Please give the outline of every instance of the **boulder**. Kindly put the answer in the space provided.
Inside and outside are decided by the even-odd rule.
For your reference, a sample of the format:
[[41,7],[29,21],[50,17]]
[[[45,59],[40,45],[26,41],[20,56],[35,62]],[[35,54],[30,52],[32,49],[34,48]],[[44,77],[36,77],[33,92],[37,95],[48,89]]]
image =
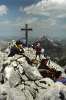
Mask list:
[[25,58],[25,57],[18,59],[18,61],[21,65],[22,66],[27,77],[31,80],[37,80],[42,78],[42,77],[37,68],[36,67],[32,67],[32,66],[28,64]]
[[17,67],[21,75],[24,71],[23,68],[19,63]]
[[33,98],[30,92],[28,92],[30,91],[26,89],[22,92],[24,92],[26,99],[27,100],[33,100]]
[[9,91],[8,95],[7,100],[27,100],[25,94],[20,90],[15,88],[11,88]]
[[22,75],[22,79],[25,81],[28,81],[28,79],[26,75],[24,75],[26,74]]
[[9,92],[10,89],[9,82],[6,82],[6,83],[2,85],[0,83],[0,100],[7,100],[7,96]]
[[35,81],[36,85],[39,87],[46,89],[52,86],[54,86],[54,84],[53,80],[52,80],[49,78],[44,78],[38,81]]
[[17,63],[18,62],[14,61],[10,64],[14,67],[17,67]]
[[5,77],[8,81],[11,75],[13,70],[14,70],[12,66],[7,66],[4,71]]
[[37,95],[35,100],[62,100],[58,97],[61,96],[59,94],[59,90],[57,89],[51,88],[50,88],[43,90],[39,91],[39,93]]
[[32,87],[32,88],[36,88],[36,85],[34,81],[25,81],[25,85]]
[[66,86],[61,82],[55,82],[54,86],[51,87],[56,88],[60,91],[63,90],[65,90]]
[[23,83],[19,85],[15,88],[21,90],[22,91],[25,89],[25,85]]
[[8,81],[3,84],[0,84],[0,94],[8,94],[9,90],[10,90],[10,86]]
[[21,78],[18,72],[19,71],[14,71],[14,69],[11,73],[9,80],[9,83],[11,87],[14,87],[21,83]]
[[7,100],[7,95],[0,95],[0,100]]
[[9,65],[10,63],[10,59],[7,60],[3,62],[3,67],[5,67]]
[[25,87],[28,91],[29,89],[29,91],[33,97],[34,100],[36,98],[36,94],[38,90],[38,89],[34,81],[26,81],[25,83]]
[[29,91],[33,98],[34,100],[36,97],[37,89],[30,86],[25,86],[25,90],[26,89]]
[[5,77],[9,82],[10,86],[13,87],[20,83],[21,81],[20,76],[18,72],[19,71],[14,71],[14,68],[10,66],[9,66],[5,68]]
[[53,86],[54,85],[54,81],[52,79],[48,78],[44,78],[38,81],[41,83],[46,82],[44,83],[48,86]]
[[30,66],[29,68],[29,65],[26,69],[24,66],[24,70],[27,77],[31,80],[38,80],[42,78],[42,77],[36,67],[32,67]]
[[[66,100],[66,86],[60,82],[55,82],[51,79],[47,77],[45,78],[43,78],[36,67],[36,65],[34,66],[32,66],[32,62],[31,62],[35,57],[35,53],[37,52],[31,48],[24,48],[25,53],[22,55],[18,55],[16,54],[12,57],[8,57],[7,52],[3,53],[4,52],[0,52],[0,72],[1,72],[2,68],[3,69],[2,73],[0,73],[0,78],[0,82],[2,82],[2,77],[3,79],[2,75],[3,73],[4,74],[5,82],[4,84],[0,84],[0,100]],[[62,71],[62,76],[66,77],[66,74],[65,76],[63,68],[52,61],[50,60],[49,68],[50,66],[50,68],[54,68],[54,69]],[[45,57],[44,56],[42,53],[41,58],[41,59]],[[40,61],[38,59],[38,63],[39,63],[37,67],[40,65]]]

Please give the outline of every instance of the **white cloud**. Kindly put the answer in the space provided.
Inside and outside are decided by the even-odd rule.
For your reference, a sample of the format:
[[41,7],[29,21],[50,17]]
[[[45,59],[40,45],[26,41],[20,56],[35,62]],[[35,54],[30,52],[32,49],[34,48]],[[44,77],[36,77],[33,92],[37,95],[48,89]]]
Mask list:
[[[32,15],[30,14],[34,15],[48,16],[48,21],[50,21],[50,25],[54,26],[55,25],[59,22],[56,21],[61,18],[59,17],[66,17],[66,1],[64,0],[46,0],[48,1],[44,0],[42,0],[36,4],[34,4],[30,6],[24,8],[24,10],[28,15]],[[36,16],[38,17],[40,16]],[[42,20],[41,18],[40,20]],[[43,16],[43,18],[44,18],[44,17]],[[46,19],[45,18],[45,20],[46,20]],[[52,20],[49,20],[50,19]]]
[[45,1],[43,0],[41,1],[36,4],[34,4],[30,6],[24,8],[24,11],[28,14],[32,14],[30,13],[35,14],[43,14],[44,8],[43,8]]
[[1,15],[6,15],[8,11],[8,9],[6,5],[0,5],[0,15],[3,16]]
[[24,11],[28,14],[42,14],[42,16],[45,12],[49,13],[48,9],[49,10],[55,9],[54,10],[66,9],[66,0],[42,0],[40,1],[36,4],[34,4],[24,8]]
[[50,0],[54,3],[61,4],[65,2],[65,0]]
[[[29,6],[28,6],[23,9],[23,7],[20,7],[20,11],[24,11],[23,10],[29,15],[26,16],[31,16],[32,18],[29,17],[25,18],[21,19],[23,18],[18,18],[16,22],[16,25],[20,25],[18,26],[23,25],[26,23],[29,23],[27,24],[31,25],[36,29],[37,28],[39,30],[43,29],[41,30],[48,30],[46,29],[52,30],[52,26],[53,28],[54,26],[53,30],[54,29],[58,28],[57,29],[59,28],[59,30],[61,26],[62,27],[64,23],[61,25],[59,24],[61,20],[60,18],[62,18],[66,16],[66,0],[46,0],[48,1],[44,0],[39,1],[37,4],[33,4]],[[47,19],[43,19],[46,18],[43,16],[48,16],[48,18]],[[39,15],[35,17],[35,16],[32,15]],[[38,16],[41,15],[40,17]],[[59,22],[58,20],[59,18]]]
[[38,18],[36,17],[27,17],[29,16],[22,18],[20,17],[16,18],[15,25],[20,26],[26,24],[26,23],[30,25],[36,22],[37,20],[38,22]]

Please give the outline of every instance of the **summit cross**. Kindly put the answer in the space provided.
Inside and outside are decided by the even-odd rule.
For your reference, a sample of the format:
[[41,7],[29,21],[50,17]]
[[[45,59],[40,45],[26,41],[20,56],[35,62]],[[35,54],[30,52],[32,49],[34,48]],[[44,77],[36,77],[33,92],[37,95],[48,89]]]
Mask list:
[[28,24],[25,24],[25,28],[21,28],[21,31],[25,31],[25,35],[26,41],[26,46],[28,46],[28,32],[33,30],[31,29],[33,28],[28,28]]

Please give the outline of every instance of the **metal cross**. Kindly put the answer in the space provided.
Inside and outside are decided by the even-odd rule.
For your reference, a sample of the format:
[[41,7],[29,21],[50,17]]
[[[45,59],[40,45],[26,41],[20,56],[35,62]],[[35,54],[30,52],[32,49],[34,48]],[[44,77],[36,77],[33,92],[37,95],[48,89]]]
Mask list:
[[22,31],[25,31],[26,42],[26,46],[28,46],[28,32],[33,30],[31,29],[33,28],[28,28],[28,24],[25,24],[25,28],[21,28]]

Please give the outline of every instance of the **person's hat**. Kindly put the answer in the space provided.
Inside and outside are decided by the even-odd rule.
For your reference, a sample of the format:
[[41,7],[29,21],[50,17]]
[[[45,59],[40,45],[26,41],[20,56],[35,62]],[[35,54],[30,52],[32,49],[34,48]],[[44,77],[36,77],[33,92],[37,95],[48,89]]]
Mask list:
[[22,43],[19,39],[17,42],[16,40],[16,45],[18,45],[22,44]]

